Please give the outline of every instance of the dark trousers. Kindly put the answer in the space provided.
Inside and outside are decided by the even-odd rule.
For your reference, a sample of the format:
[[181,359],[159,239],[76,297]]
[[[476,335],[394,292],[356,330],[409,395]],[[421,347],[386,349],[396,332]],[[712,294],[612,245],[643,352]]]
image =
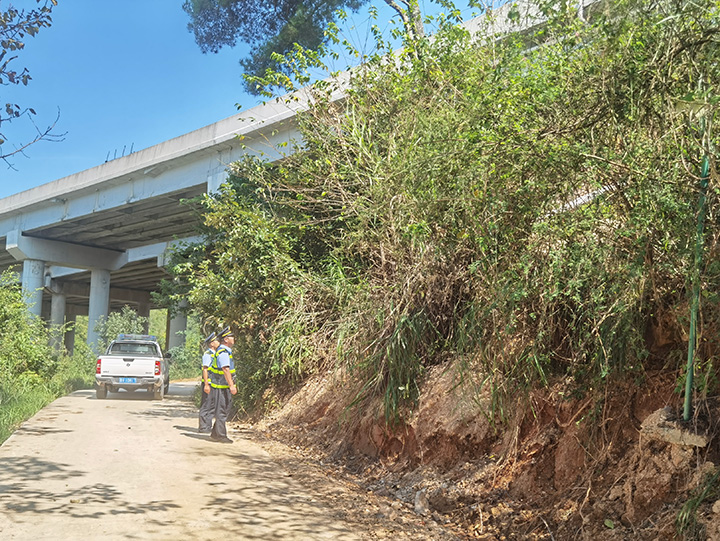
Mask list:
[[214,411],[215,423],[212,429],[212,437],[221,438],[227,437],[226,423],[231,410],[232,400],[232,394],[228,388],[211,388],[210,399],[214,405]]
[[215,405],[211,397],[212,395],[212,387],[210,393],[206,394],[203,389],[205,385],[201,384],[201,403],[199,413],[199,432],[211,431],[213,418],[215,411]]

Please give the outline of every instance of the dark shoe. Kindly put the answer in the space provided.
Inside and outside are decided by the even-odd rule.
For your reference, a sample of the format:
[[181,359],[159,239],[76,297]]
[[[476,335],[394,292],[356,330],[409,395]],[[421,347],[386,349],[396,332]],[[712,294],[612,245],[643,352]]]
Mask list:
[[227,437],[219,437],[211,434],[210,438],[213,442],[214,441],[221,443],[234,443],[232,442],[234,441]]
[[207,429],[200,429],[199,428],[198,433],[203,434],[210,434],[212,431],[213,430],[209,428]]

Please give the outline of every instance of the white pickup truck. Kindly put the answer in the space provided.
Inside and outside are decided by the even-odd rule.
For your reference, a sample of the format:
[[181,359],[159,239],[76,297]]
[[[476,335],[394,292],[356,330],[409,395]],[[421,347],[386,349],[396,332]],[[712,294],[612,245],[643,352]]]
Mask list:
[[154,398],[162,400],[169,387],[169,355],[164,355],[154,335],[120,334],[108,347],[106,353],[97,359],[96,368],[96,396],[100,399],[106,398],[108,392],[117,392],[120,388],[129,391],[134,391],[138,389],[144,389],[154,393]]

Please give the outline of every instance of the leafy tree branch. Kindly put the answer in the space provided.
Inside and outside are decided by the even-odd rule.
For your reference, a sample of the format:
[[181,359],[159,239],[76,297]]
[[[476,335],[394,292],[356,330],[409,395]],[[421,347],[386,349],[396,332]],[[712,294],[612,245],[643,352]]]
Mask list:
[[[292,52],[296,45],[306,50],[316,50],[328,42],[327,27],[343,16],[344,10],[356,11],[370,0],[271,0],[186,0],[182,8],[191,17],[188,26],[201,50],[205,53],[211,52],[216,53],[224,46],[233,47],[239,40],[250,46],[251,54],[239,62],[249,78],[263,77],[268,70],[290,73],[279,58]],[[412,41],[420,39],[425,35],[421,12],[417,0],[384,0],[397,14],[402,21],[406,39]],[[255,94],[261,93],[252,80],[246,80],[245,85],[248,92]]]
[[[57,4],[57,0],[36,0],[38,7],[29,11],[16,9],[11,5],[4,11],[0,11],[0,85],[20,85],[27,86],[31,79],[29,71],[26,67],[16,69],[14,66],[19,54],[25,47],[25,43],[28,37],[34,37],[41,29],[50,27],[52,23],[52,10]],[[62,141],[64,134],[53,133],[59,118],[59,112],[54,122],[43,128],[38,127],[32,117],[36,115],[36,111],[30,107],[23,107],[19,104],[6,102],[0,113],[0,157],[10,168],[14,167],[8,158],[18,154],[23,154],[28,147],[40,141]],[[6,149],[10,139],[6,134],[7,125],[22,118],[27,119],[33,126],[35,135],[28,141],[13,144],[11,150]]]

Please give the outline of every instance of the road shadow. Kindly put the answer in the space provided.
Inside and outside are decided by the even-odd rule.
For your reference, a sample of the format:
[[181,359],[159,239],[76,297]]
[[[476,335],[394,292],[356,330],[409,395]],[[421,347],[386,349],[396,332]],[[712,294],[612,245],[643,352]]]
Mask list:
[[32,427],[26,426],[22,426],[15,430],[14,434],[22,435],[37,436],[42,436],[50,434],[69,433],[74,431],[71,430],[64,429],[60,429],[53,427],[46,427],[40,426]]
[[14,457],[0,459],[0,520],[3,514],[12,514],[14,523],[23,518],[17,514],[35,517],[27,519],[33,521],[49,514],[58,514],[75,518],[99,518],[115,515],[141,515],[181,507],[177,504],[166,500],[157,500],[142,502],[125,500],[121,490],[111,484],[97,483],[70,488],[66,481],[75,480],[87,476],[87,472],[72,468],[65,464],[53,462],[31,457]]
[[179,431],[184,431],[196,434],[198,429],[197,430],[197,426],[192,426],[174,425],[173,428]]
[[162,401],[157,401],[148,408],[141,411],[131,412],[128,414],[139,417],[147,417],[156,418],[163,417],[169,419],[189,419],[193,418],[197,419],[198,411],[194,406],[191,401],[184,397],[174,397],[170,396]]
[[88,397],[88,399],[100,401],[150,401],[154,400],[154,393],[144,390],[131,391],[121,390],[116,392],[108,392],[106,398],[97,398],[95,394]]
[[0,494],[4,494],[6,487],[14,482],[13,478],[18,477],[22,483],[29,482],[52,480],[65,480],[83,476],[86,472],[74,469],[65,464],[48,461],[33,457],[13,457],[9,458],[0,458]]
[[345,523],[346,517],[336,515],[331,507],[316,500],[313,493],[293,478],[289,470],[283,469],[279,464],[265,456],[250,455],[239,451],[237,443],[232,445],[213,444],[218,453],[229,457],[234,466],[228,470],[227,482],[223,484],[221,494],[207,500],[203,510],[211,512],[214,520],[219,520],[228,532],[242,533],[244,539],[254,540],[279,539],[357,539]]
[[[186,437],[191,438],[196,440],[205,441],[209,443],[215,443],[210,438],[210,434],[203,434],[196,432],[182,432],[181,435]],[[193,430],[186,427],[181,427],[187,430]],[[175,428],[180,428],[179,426]]]
[[175,397],[192,397],[199,383],[195,382],[172,382],[171,380],[169,392],[170,390],[169,395]]
[[[81,395],[89,399],[102,401],[109,400],[144,401],[151,401],[155,400],[153,392],[142,389],[131,391],[121,389],[114,392],[108,392],[107,397],[103,399],[97,398],[95,391],[83,391]],[[169,391],[164,395],[164,400],[186,401],[186,402],[191,400],[197,384],[186,382],[180,382],[176,383],[170,382]],[[78,392],[72,394],[78,394]]]

